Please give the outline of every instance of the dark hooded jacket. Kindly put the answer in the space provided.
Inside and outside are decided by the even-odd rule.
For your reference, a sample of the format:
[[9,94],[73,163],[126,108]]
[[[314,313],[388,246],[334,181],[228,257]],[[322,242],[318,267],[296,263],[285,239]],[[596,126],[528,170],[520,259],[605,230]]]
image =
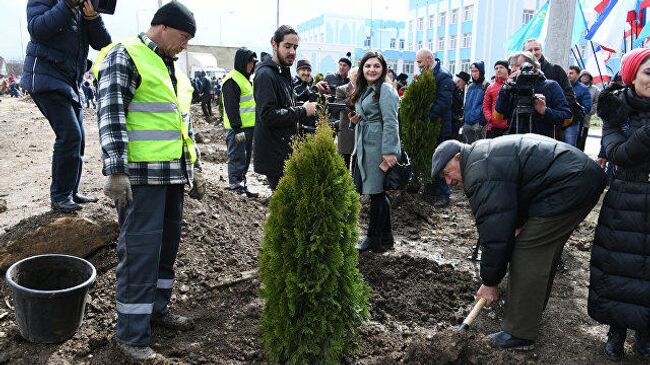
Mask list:
[[437,89],[436,87],[437,93],[435,102],[429,114],[430,120],[434,121],[439,117],[441,121],[440,134],[440,140],[442,141],[452,137],[452,101],[455,84],[450,73],[440,67],[441,61],[436,57],[436,63],[433,69],[433,74],[436,79]]
[[605,185],[605,179],[602,169],[591,159],[579,150],[567,144],[545,137],[533,134],[521,135],[509,135],[494,139],[483,139],[462,148],[460,165],[466,194],[476,221],[482,252],[480,275],[484,284],[490,286],[498,285],[505,275],[515,242],[515,229],[522,227],[530,217],[555,217],[597,202]]
[[292,85],[292,79],[289,67],[279,65],[270,58],[261,62],[255,74],[254,83],[254,96],[256,103],[256,125],[254,135],[254,171],[267,176],[282,176],[284,162],[289,156],[291,152],[291,139],[297,132],[298,123],[307,118],[305,107],[297,107]]
[[73,13],[64,1],[52,0],[29,0],[27,4],[27,28],[31,38],[27,45],[26,54],[21,82],[21,86],[30,93],[56,91],[61,93],[76,103],[80,103],[80,92],[79,88],[84,74],[89,68],[90,63],[87,59],[89,46],[96,50],[100,50],[111,43],[111,39],[100,16],[90,21],[85,19],[81,11]]
[[464,117],[464,124],[469,125],[474,125],[478,123],[481,125],[485,125],[486,121],[482,110],[484,97],[488,84],[485,78],[485,71],[484,62],[482,61],[471,64],[479,70],[479,80],[473,80],[468,87],[466,95]]
[[619,90],[605,89],[599,97],[597,114],[604,121],[602,142],[608,160],[617,166],[616,176],[604,198],[592,248],[588,305],[588,314],[598,322],[644,331],[650,331],[650,157],[650,100],[638,97],[632,89],[626,88]]
[[548,137],[553,137],[554,131],[554,127],[560,127],[567,121],[571,119],[571,111],[560,86],[556,81],[548,80],[542,75],[540,75],[533,87],[535,93],[544,95],[546,99],[546,110],[544,116],[533,110],[532,115],[532,130],[527,118],[520,118],[518,124],[514,111],[519,101],[519,96],[511,93],[509,89],[504,86],[499,92],[493,116],[496,120],[509,119],[509,128],[508,133],[513,134],[534,133],[544,135]]
[[[239,111],[239,107],[241,90],[237,83],[232,79],[228,79],[223,83],[222,88],[224,110],[228,117],[232,130],[236,133],[241,132],[241,126],[242,124]],[[235,54],[234,69],[241,73],[245,77],[249,80],[251,75],[247,72],[247,66],[252,57],[256,56],[256,53],[246,48],[239,48]]]

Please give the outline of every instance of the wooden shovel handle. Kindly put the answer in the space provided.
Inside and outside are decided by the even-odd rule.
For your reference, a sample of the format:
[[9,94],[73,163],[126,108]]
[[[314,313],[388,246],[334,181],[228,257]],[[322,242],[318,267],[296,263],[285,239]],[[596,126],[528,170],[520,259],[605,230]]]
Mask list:
[[481,310],[485,305],[487,301],[484,297],[478,300],[478,301],[474,306],[471,311],[468,315],[463,322],[463,324],[467,324],[469,326],[473,322],[480,312]]

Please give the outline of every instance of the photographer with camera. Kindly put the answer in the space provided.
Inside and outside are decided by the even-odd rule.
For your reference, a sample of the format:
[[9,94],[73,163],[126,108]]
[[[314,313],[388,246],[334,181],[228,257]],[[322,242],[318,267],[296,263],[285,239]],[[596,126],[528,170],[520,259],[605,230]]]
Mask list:
[[27,4],[28,29],[30,36],[22,76],[22,87],[27,90],[42,113],[48,120],[56,136],[53,150],[50,194],[51,206],[53,210],[69,213],[82,208],[80,204],[98,201],[96,197],[78,194],[83,162],[85,139],[83,124],[83,111],[80,86],[88,66],[89,45],[98,51],[112,42],[101,18],[90,1],[74,0],[29,0]]
[[[577,102],[575,94],[566,72],[562,66],[550,62],[543,56],[541,42],[537,39],[533,38],[527,40],[524,45],[524,51],[530,52],[540,65],[540,69],[547,79],[550,80],[556,81],[560,86],[566,99],[572,114],[573,120],[578,120],[582,121],[585,115],[582,106]],[[554,133],[553,138],[563,141],[563,128],[570,126],[568,125],[556,126],[554,129]]]
[[512,71],[508,80],[501,89],[495,106],[494,119],[499,120],[508,119],[510,124],[508,134],[536,133],[554,138],[554,127],[568,125],[572,122],[572,114],[561,87],[556,81],[547,80],[540,70],[540,65],[531,53],[526,51],[514,53],[508,60]]

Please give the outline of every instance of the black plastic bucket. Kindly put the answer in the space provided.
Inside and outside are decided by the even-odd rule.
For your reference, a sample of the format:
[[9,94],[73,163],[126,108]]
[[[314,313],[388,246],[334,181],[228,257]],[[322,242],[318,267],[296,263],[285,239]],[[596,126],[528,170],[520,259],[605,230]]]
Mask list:
[[55,343],[64,341],[72,337],[80,326],[84,316],[87,294],[89,289],[96,279],[96,271],[93,265],[86,260],[73,256],[54,254],[47,254],[27,258],[17,262],[10,267],[6,273],[6,280],[12,292],[16,319],[21,335],[29,341],[39,343]]

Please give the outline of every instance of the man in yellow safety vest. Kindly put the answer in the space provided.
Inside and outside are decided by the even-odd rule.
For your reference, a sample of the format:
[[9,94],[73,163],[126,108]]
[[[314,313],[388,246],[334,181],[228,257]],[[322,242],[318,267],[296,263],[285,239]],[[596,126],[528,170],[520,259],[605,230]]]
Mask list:
[[168,308],[174,281],[174,265],[180,241],[185,183],[195,186],[190,196],[201,198],[200,187],[204,185],[199,171],[192,170],[198,163],[198,154],[194,143],[189,117],[192,89],[189,79],[174,69],[174,57],[187,47],[187,43],[195,34],[196,26],[193,14],[178,1],[172,1],[161,7],[154,16],[149,30],[136,37],[109,45],[100,52],[93,71],[98,80],[98,115],[103,164],[103,174],[107,176],[103,192],[116,202],[120,227],[117,249],[119,262],[116,271],[117,282],[116,305],[117,314],[116,335],[118,346],[126,355],[135,360],[144,360],[159,356],[150,347],[150,328],[151,324],[185,330],[193,326],[191,319],[170,312]]
[[228,161],[228,169],[229,189],[238,194],[249,197],[258,197],[257,193],[250,192],[246,184],[246,174],[250,165],[252,154],[252,147],[256,114],[255,109],[256,105],[253,94],[253,87],[250,78],[258,58],[254,52],[245,48],[239,48],[235,55],[234,68],[224,79],[222,83],[222,103],[224,112],[223,119],[227,133],[226,138]]

